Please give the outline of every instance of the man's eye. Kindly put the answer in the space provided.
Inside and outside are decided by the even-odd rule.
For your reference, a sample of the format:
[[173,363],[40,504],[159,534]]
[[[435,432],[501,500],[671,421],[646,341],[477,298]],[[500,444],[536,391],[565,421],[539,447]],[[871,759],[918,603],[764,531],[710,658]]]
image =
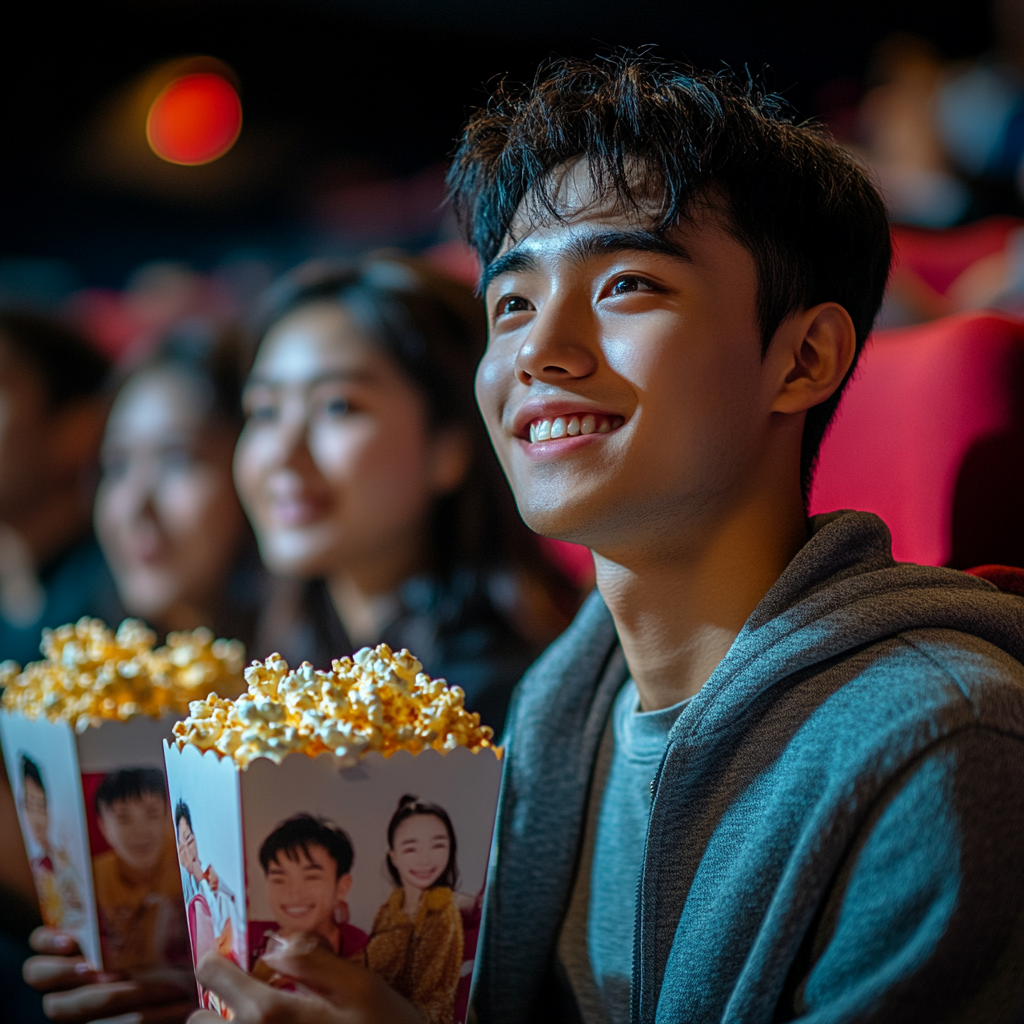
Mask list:
[[615,281],[610,292],[613,295],[619,295],[637,292],[643,290],[651,290],[651,285],[647,280],[636,276],[624,276]]
[[499,316],[515,313],[522,311],[529,311],[533,309],[532,303],[528,300],[519,296],[507,296],[499,300],[497,314]]
[[344,416],[350,409],[349,403],[346,399],[338,397],[329,400],[325,403],[324,408],[327,414],[331,416]]

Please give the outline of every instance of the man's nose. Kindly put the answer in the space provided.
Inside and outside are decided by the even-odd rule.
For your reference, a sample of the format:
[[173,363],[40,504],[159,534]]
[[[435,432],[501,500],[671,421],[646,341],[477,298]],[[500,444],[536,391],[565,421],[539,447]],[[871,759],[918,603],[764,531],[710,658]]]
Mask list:
[[591,314],[589,301],[583,301],[581,297],[554,297],[546,303],[530,325],[528,332],[516,355],[515,366],[516,376],[521,383],[528,384],[535,380],[544,383],[558,384],[587,377],[594,373],[598,365],[598,340],[596,336],[596,324]]

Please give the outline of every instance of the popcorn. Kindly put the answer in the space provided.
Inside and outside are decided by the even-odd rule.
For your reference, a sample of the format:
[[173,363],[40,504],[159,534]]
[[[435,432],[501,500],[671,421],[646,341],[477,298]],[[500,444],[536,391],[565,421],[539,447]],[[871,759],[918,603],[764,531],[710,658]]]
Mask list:
[[462,689],[424,674],[420,663],[407,649],[395,653],[384,643],[333,661],[329,673],[304,662],[294,670],[276,653],[263,662],[255,661],[244,671],[249,690],[232,702],[215,695],[191,703],[189,716],[173,726],[178,750],[188,744],[231,758],[243,769],[260,756],[280,764],[289,753],[300,752],[312,757],[329,751],[345,766],[354,765],[363,754],[376,749],[386,758],[400,749],[416,753],[430,747],[444,753],[462,745],[475,752],[492,746],[493,730],[480,724],[480,715],[466,711]]
[[109,719],[126,720],[139,714],[157,718],[168,712],[183,713],[197,696],[205,696],[215,688],[234,694],[241,688],[244,647],[239,641],[215,639],[211,631],[205,628],[169,634],[166,646],[154,649],[155,634],[139,620],[125,619],[115,633],[100,620],[84,617],[75,623],[43,631],[41,647],[46,659],[28,664],[23,671],[13,662],[0,663],[0,686],[6,687],[2,696],[5,710],[21,712],[28,718],[46,717],[49,721],[68,721],[80,733]]

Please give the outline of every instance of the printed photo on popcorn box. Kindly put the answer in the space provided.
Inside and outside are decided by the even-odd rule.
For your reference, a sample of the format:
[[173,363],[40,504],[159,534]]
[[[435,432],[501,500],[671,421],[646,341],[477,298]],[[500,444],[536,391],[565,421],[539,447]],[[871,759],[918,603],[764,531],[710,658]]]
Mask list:
[[[195,961],[214,948],[264,980],[284,984],[262,958],[279,939],[311,932],[338,956],[366,966],[414,1004],[426,1022],[443,1024],[466,1019],[501,769],[500,751],[490,746],[476,718],[476,741],[456,745],[437,716],[439,701],[449,708],[449,722],[469,720],[456,690],[419,674],[418,662],[405,686],[391,674],[365,671],[343,658],[332,673],[292,672],[277,661],[278,680],[220,710],[222,731],[208,725],[202,735],[206,750],[188,740],[166,745],[166,766]],[[289,705],[303,707],[306,726],[275,752],[264,742],[275,729],[254,724],[259,712],[286,730]],[[314,740],[312,725],[326,702],[334,713],[319,723],[321,738],[332,729],[367,739],[328,750]],[[214,735],[228,749],[244,734],[261,752],[227,757],[210,741]],[[181,736],[210,717],[187,720],[175,730]],[[212,993],[199,991],[203,1004],[225,1012]],[[349,672],[348,689],[338,681]]]
[[[212,638],[207,631],[179,635],[171,648],[152,649],[153,633],[129,620],[115,635],[95,619],[44,634],[46,660],[30,664],[23,673],[7,665],[0,735],[45,925],[73,934],[90,965],[117,972],[156,966],[186,967],[190,962],[189,940],[183,903],[172,814],[167,798],[162,742],[191,699],[209,690],[181,684],[183,671],[197,679],[196,665],[206,658],[210,672],[200,672],[236,692],[241,681],[241,647],[220,648],[221,659],[212,654]],[[168,672],[169,650],[177,664]]]

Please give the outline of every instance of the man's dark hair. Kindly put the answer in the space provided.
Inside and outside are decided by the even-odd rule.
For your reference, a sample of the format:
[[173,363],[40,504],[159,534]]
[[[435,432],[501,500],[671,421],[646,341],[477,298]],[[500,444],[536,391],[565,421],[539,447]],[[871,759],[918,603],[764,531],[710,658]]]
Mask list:
[[22,754],[20,764],[23,783],[30,780],[45,794],[46,790],[42,778],[40,770],[36,762],[24,754]]
[[190,810],[187,804],[183,799],[179,799],[175,807],[174,814],[175,832],[177,833],[181,820],[185,820],[194,835],[194,830],[191,819]]
[[0,310],[0,344],[6,344],[18,359],[38,375],[45,388],[48,400],[54,409],[59,409],[80,400],[94,397],[102,392],[110,370],[110,362],[84,337],[62,321],[36,313],[19,310]]
[[259,860],[265,874],[269,871],[270,866],[282,854],[292,861],[298,861],[300,849],[307,859],[312,859],[309,850],[309,846],[321,846],[336,863],[336,879],[351,872],[354,857],[352,845],[346,833],[339,827],[323,819],[307,814],[298,814],[282,823],[266,839],[259,850]]
[[[851,157],[820,128],[794,122],[780,99],[725,74],[713,75],[675,66],[648,55],[622,54],[594,62],[558,61],[542,67],[530,88],[501,84],[486,107],[472,116],[459,142],[448,179],[454,209],[485,270],[495,258],[524,199],[532,219],[560,220],[555,169],[577,158],[587,158],[596,193],[640,215],[653,197],[661,203],[650,230],[663,242],[678,222],[724,202],[726,226],[754,257],[758,279],[757,314],[764,353],[787,315],[830,300],[845,307],[855,325],[858,357],[881,303],[892,256],[887,214],[880,195]],[[801,479],[806,497],[817,453],[848,377],[832,397],[808,411],[802,444]]]
[[133,800],[139,800],[146,794],[158,796],[166,803],[167,799],[163,772],[156,768],[128,768],[109,773],[105,776],[95,792],[94,801],[97,814],[101,814],[104,807],[111,808],[117,802]]

